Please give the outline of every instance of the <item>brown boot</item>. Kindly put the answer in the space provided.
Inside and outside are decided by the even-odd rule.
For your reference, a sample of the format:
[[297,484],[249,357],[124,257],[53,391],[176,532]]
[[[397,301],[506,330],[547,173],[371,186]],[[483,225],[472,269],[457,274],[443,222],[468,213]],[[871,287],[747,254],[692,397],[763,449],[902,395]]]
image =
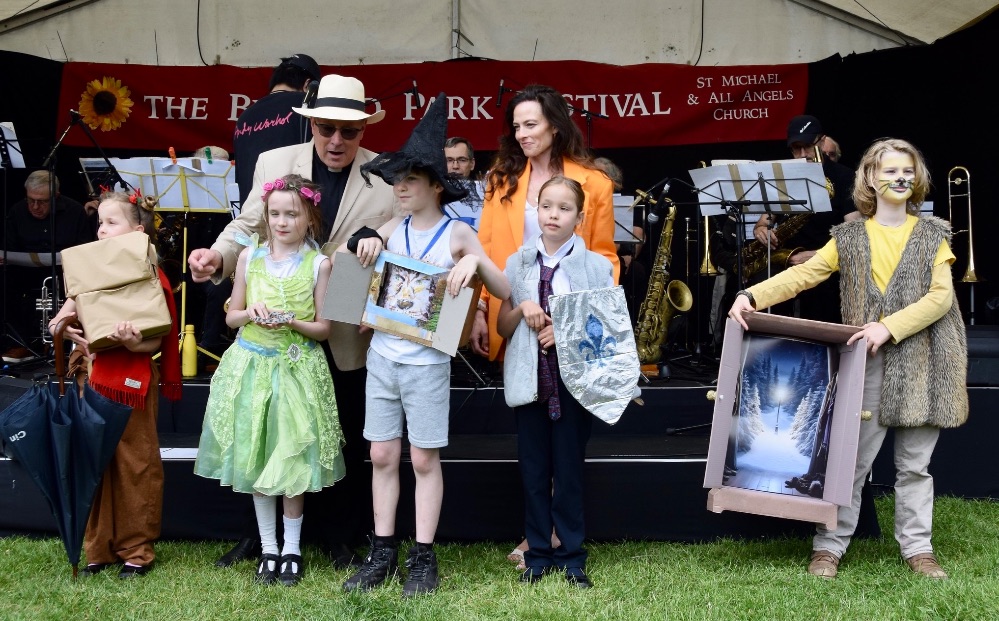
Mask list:
[[817,550],[812,553],[807,570],[809,574],[823,578],[832,579],[837,576],[840,559],[831,552],[824,550]]
[[906,561],[911,570],[916,573],[932,579],[947,579],[948,576],[932,553],[920,553],[906,559]]

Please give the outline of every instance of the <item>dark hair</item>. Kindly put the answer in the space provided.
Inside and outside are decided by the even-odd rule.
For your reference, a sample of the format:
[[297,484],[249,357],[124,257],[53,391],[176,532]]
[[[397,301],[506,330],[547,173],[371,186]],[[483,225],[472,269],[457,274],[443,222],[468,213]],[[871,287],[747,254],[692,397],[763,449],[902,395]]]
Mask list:
[[527,166],[527,158],[516,139],[513,127],[514,110],[521,103],[535,101],[541,106],[542,114],[555,131],[552,142],[550,162],[551,172],[557,175],[563,171],[563,158],[593,169],[592,156],[586,147],[581,131],[569,116],[569,108],[563,96],[553,88],[545,85],[531,84],[516,94],[507,105],[503,135],[499,138],[499,147],[488,176],[487,197],[505,186],[506,190],[501,200],[508,202],[517,189],[519,176]]
[[540,197],[544,192],[547,187],[555,185],[564,185],[571,191],[574,196],[578,214],[582,213],[584,208],[585,200],[585,193],[580,183],[573,179],[560,175],[555,175],[541,186],[539,193],[539,204],[540,202]]
[[100,197],[100,202],[115,202],[121,205],[123,213],[130,223],[134,225],[141,225],[151,241],[155,243],[157,235],[155,224],[155,209],[159,199],[155,196],[140,196],[136,194],[130,195],[120,191],[104,192]]
[[452,148],[459,145],[465,145],[467,148],[469,158],[474,161],[474,150],[470,141],[466,138],[457,136],[446,139],[444,148]]
[[321,202],[302,193],[302,189],[308,189],[314,195],[321,196],[321,186],[297,174],[288,174],[279,178],[285,184],[280,188],[266,189],[262,198],[264,205],[262,212],[262,227],[261,238],[265,240],[269,238],[270,231],[268,224],[268,201],[273,192],[283,191],[293,194],[311,219],[306,233],[307,241],[319,246],[317,239],[318,229],[322,221]]
[[278,85],[284,84],[296,90],[304,90],[304,87],[312,78],[306,71],[299,67],[288,63],[282,63],[273,70],[268,88],[271,89]]

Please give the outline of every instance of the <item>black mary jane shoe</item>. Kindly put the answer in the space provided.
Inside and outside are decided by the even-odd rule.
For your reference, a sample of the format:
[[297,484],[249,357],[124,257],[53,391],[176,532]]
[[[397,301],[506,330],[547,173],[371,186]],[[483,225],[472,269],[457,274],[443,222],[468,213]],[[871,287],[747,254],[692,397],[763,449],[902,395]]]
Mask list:
[[122,568],[118,575],[119,579],[129,579],[143,576],[152,571],[152,564],[143,566],[130,565],[126,564]]
[[281,570],[278,576],[278,580],[286,586],[295,586],[301,581],[304,575],[304,563],[301,555],[295,554],[285,554],[280,557],[280,564]]
[[[269,585],[277,581],[278,577],[278,570],[280,566],[280,556],[273,554],[262,554],[259,559],[255,577],[255,581],[260,584]],[[268,566],[273,562],[273,567]]]
[[89,563],[82,571],[83,576],[92,576],[97,574],[101,572],[110,567],[117,565],[119,563]]

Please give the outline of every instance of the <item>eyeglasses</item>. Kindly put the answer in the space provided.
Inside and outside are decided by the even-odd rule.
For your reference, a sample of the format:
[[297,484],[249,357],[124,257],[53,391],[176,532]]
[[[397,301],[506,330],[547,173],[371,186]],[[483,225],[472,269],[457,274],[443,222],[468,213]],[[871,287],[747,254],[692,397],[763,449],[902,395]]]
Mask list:
[[447,157],[446,161],[448,165],[454,164],[458,164],[463,165],[468,164],[471,160],[467,157],[456,157],[458,158]]
[[325,138],[331,138],[338,130],[343,140],[353,140],[357,138],[363,130],[363,128],[343,127],[328,125],[316,122],[314,125],[315,131]]
[[50,204],[50,198],[40,199],[36,199],[28,197],[26,198],[26,202],[29,206],[33,205],[38,206],[42,206]]

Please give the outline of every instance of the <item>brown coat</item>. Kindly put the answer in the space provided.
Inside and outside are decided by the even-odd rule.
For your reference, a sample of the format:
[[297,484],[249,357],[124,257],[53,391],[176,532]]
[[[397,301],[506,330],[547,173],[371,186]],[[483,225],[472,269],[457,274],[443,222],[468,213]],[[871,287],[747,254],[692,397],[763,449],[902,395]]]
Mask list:
[[[888,342],[883,346],[885,369],[879,418],[882,425],[893,427],[916,427],[926,425],[944,428],[956,427],[967,421],[968,413],[966,331],[955,297],[951,307],[945,315],[919,332],[897,343]],[[860,326],[891,314],[917,301],[928,292],[932,278],[933,262],[942,241],[950,239],[950,225],[941,219],[931,217],[919,219],[905,247],[885,293],[881,293],[872,277],[870,243],[863,221],[845,223],[832,229],[839,255],[841,304],[844,323]]]

